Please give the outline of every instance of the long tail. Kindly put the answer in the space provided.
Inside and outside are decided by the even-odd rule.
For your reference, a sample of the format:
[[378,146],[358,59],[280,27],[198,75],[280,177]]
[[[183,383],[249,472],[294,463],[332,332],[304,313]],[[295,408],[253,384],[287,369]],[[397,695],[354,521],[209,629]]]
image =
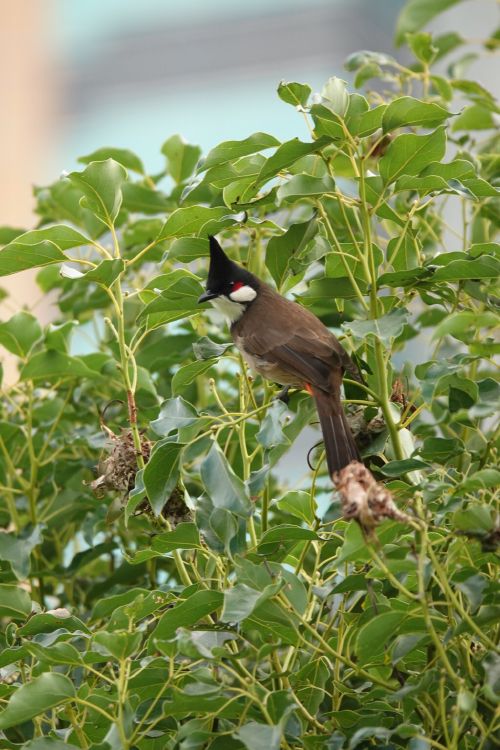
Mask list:
[[342,408],[339,395],[332,395],[320,390],[314,389],[312,394],[315,399],[324,441],[328,469],[331,476],[334,471],[339,471],[352,461],[362,461],[352,433]]

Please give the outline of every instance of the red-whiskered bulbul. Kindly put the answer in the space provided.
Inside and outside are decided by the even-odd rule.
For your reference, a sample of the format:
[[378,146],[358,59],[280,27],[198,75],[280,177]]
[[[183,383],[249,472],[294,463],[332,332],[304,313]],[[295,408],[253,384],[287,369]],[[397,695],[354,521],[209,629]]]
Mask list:
[[361,379],[358,369],[338,340],[313,313],[296,303],[286,299],[253,274],[229,259],[215,238],[210,236],[210,263],[206,289],[197,302],[209,302],[226,317],[234,342],[251,368],[268,379],[283,385],[304,388],[314,397],[322,430],[329,474],[340,470],[352,461],[361,459],[341,404],[340,396],[343,373],[347,371],[356,381]]

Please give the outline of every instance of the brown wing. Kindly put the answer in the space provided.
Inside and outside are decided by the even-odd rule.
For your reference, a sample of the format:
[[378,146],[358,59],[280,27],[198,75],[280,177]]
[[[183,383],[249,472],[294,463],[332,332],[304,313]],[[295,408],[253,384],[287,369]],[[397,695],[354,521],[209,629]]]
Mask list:
[[274,362],[281,368],[293,374],[298,380],[309,383],[328,393],[339,385],[334,386],[332,380],[332,370],[338,369],[347,370],[359,377],[356,367],[337,339],[314,314],[305,308],[280,296],[269,287],[262,285],[258,299],[249,308],[243,317],[235,323],[232,329],[233,337],[239,339],[245,351],[254,356]]

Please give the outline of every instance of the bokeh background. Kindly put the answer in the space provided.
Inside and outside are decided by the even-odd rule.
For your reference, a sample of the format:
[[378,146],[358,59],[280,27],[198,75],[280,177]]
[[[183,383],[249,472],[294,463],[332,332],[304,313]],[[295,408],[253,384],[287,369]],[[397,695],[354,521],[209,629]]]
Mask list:
[[[342,66],[346,55],[360,49],[382,50],[404,57],[404,50],[393,51],[393,26],[404,0],[254,0],[250,3],[217,0],[0,0],[0,85],[2,113],[0,119],[0,224],[26,228],[33,226],[31,186],[53,181],[63,171],[77,167],[76,157],[104,145],[126,146],[139,154],[151,171],[161,168],[160,146],[168,136],[176,132],[207,150],[220,141],[244,137],[260,129],[283,139],[307,135],[303,122],[275,95],[279,79],[306,81],[318,90],[331,74],[349,78]],[[497,25],[495,0],[466,0],[437,18],[432,28],[439,31],[458,30],[473,43]],[[45,323],[51,316],[49,300],[41,298],[34,283],[34,273],[26,272],[0,282],[12,295],[0,308],[0,319],[28,304]],[[490,62],[473,62],[468,73],[494,91],[498,77]]]

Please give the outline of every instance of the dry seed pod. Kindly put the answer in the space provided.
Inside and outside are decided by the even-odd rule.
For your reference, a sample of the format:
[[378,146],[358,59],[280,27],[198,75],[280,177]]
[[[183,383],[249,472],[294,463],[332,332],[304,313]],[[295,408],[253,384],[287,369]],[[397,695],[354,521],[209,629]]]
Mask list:
[[381,522],[387,518],[406,523],[412,520],[408,515],[397,508],[390,492],[385,486],[377,482],[370,471],[362,464],[358,462],[352,462],[343,469],[332,476],[334,484],[340,495],[344,518],[357,520],[362,527],[369,532]]

